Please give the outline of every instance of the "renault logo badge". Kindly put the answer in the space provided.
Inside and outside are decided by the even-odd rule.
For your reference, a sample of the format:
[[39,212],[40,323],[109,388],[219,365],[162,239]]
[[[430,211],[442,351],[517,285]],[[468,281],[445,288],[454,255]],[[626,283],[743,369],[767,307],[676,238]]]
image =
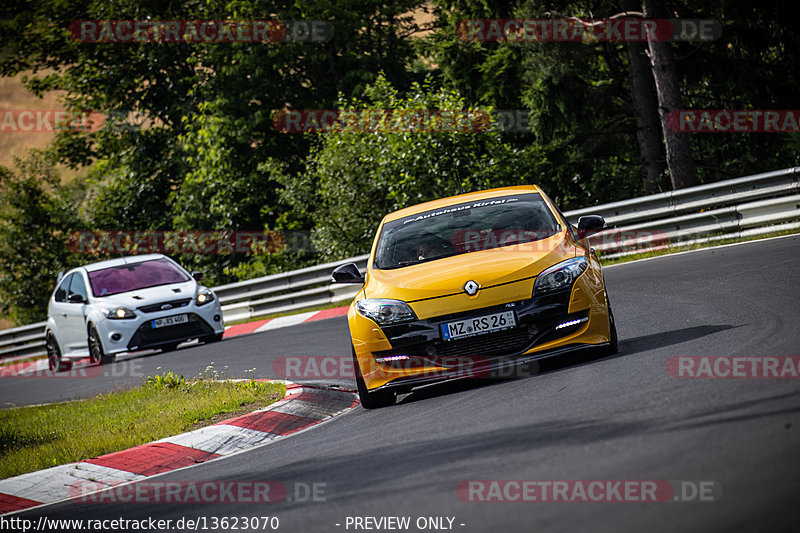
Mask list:
[[474,296],[478,291],[480,287],[474,280],[468,280],[463,287],[465,293],[470,296]]

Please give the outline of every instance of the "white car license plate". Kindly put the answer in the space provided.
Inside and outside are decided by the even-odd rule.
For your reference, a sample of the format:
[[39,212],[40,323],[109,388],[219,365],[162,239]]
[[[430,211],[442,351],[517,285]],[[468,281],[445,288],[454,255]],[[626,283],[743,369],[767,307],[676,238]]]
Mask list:
[[188,322],[188,315],[182,314],[152,320],[151,323],[152,328],[157,328],[180,324]]
[[450,340],[507,329],[516,326],[516,319],[513,311],[504,311],[504,312],[452,322],[440,324],[443,340]]

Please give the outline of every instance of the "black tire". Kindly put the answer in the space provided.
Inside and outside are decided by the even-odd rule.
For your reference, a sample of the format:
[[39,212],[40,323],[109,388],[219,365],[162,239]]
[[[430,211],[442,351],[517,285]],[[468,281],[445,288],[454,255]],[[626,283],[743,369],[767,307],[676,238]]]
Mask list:
[[57,341],[52,333],[48,332],[46,339],[46,348],[48,359],[48,368],[50,372],[55,373],[68,370],[71,368],[71,361],[62,359],[60,348],[58,345]]
[[616,355],[619,351],[619,345],[617,331],[615,321],[612,310],[609,305],[608,309],[610,326],[610,341],[609,345],[605,351],[606,355]]
[[103,365],[112,363],[114,359],[114,355],[108,355],[104,352],[100,338],[95,326],[93,324],[89,324],[88,329],[88,335],[87,342],[89,350],[89,354],[90,362],[94,364],[99,364]]
[[218,334],[214,334],[206,336],[201,339],[204,344],[212,343],[221,341],[224,333],[220,333]]
[[357,388],[359,394],[361,406],[367,409],[374,409],[396,404],[396,393],[390,390],[368,391],[363,378],[354,350],[352,351]]
[[[610,329],[610,338],[608,347],[604,351],[604,355],[616,355],[619,351],[619,345],[616,325],[607,291],[608,290],[604,290],[609,317]],[[603,284],[605,288],[605,280],[603,276]]]

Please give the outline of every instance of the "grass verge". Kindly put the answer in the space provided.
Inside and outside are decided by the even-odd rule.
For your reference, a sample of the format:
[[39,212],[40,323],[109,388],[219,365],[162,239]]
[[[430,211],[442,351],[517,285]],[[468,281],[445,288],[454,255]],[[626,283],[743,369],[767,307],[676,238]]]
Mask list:
[[286,387],[280,383],[265,383],[252,380],[235,382],[203,378],[189,381],[171,372],[147,378],[143,385],[133,389],[101,394],[91,399],[48,405],[15,408],[0,411],[0,479],[122,450],[215,423],[221,420],[262,408],[283,397]]

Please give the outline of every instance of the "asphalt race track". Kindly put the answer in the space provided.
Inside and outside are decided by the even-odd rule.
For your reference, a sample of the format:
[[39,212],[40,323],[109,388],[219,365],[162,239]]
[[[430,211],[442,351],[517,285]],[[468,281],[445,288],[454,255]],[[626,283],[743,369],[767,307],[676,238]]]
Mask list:
[[[800,523],[800,379],[676,379],[667,374],[667,361],[675,356],[800,356],[800,237],[792,236],[614,266],[605,272],[621,341],[621,354],[610,358],[578,357],[543,364],[539,376],[501,381],[476,381],[436,386],[406,397],[395,406],[371,412],[358,407],[343,416],[281,441],[232,457],[159,476],[149,481],[281,481],[289,490],[289,498],[273,504],[61,503],[15,515],[26,518],[181,518],[247,516],[278,516],[281,532],[360,531],[347,523],[355,517],[408,516],[414,532],[419,517],[450,517],[455,531],[799,531]],[[190,347],[114,363],[118,375],[89,378],[4,378],[0,383],[2,405],[40,403],[90,395],[140,381],[140,376],[171,369],[188,376],[197,374],[210,364],[236,378],[254,367],[256,377],[273,377],[273,360],[284,355],[348,356],[349,344],[344,317],[230,339],[216,345]],[[637,503],[621,502],[473,502],[460,500],[455,488],[464,480],[673,480],[714,482],[714,501]],[[307,501],[301,488],[316,483],[322,489],[315,501]],[[351,387],[349,380],[327,380]]]

